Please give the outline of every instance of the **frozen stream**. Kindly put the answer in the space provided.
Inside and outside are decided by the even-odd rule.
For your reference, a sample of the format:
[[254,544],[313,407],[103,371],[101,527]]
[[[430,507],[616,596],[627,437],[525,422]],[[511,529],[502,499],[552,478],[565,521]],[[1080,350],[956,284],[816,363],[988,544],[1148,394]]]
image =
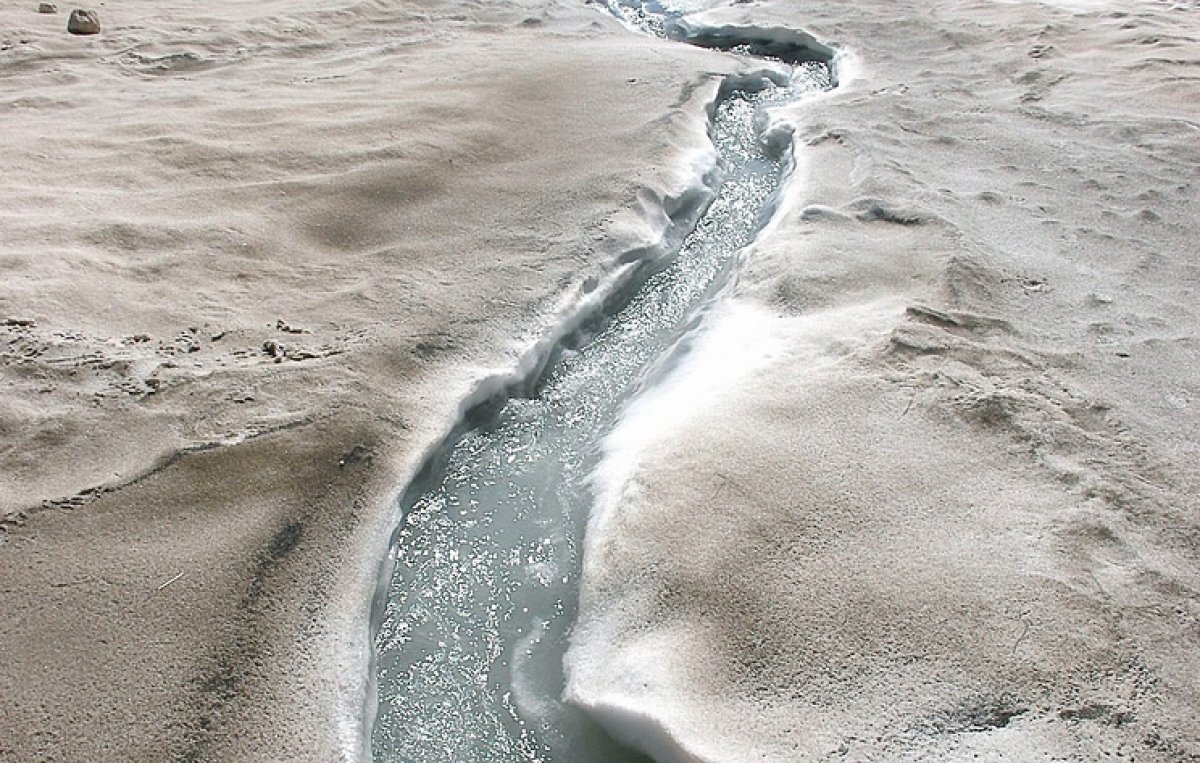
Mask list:
[[[404,518],[393,548],[394,566],[385,604],[376,614],[378,705],[372,736],[374,760],[416,763],[488,763],[523,761],[583,763],[646,760],[616,744],[581,711],[560,701],[564,681],[562,660],[575,614],[583,534],[593,499],[586,479],[596,464],[599,444],[657,359],[667,354],[726,279],[738,252],[754,239],[781,179],[784,162],[763,152],[760,110],[831,85],[826,63],[797,63],[790,81],[779,85],[758,77],[749,86],[724,88],[709,130],[720,157],[723,178],[709,207],[669,260],[644,270],[641,287],[607,317],[598,316],[587,339],[559,349],[528,398],[514,398],[454,442],[442,462],[405,493]],[[661,33],[674,14],[656,4],[612,6],[626,21],[646,31]],[[760,51],[723,37],[718,46],[743,53]]]

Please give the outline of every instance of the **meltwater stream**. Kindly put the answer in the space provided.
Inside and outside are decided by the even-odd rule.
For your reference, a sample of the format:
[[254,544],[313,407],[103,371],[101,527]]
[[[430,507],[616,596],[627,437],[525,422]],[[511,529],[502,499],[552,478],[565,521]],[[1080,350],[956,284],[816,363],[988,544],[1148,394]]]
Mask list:
[[[591,763],[647,760],[617,745],[581,711],[560,701],[564,681],[562,659],[575,616],[583,534],[593,499],[586,479],[598,460],[598,446],[654,361],[668,351],[723,282],[739,250],[751,242],[781,181],[782,161],[766,153],[758,129],[762,110],[831,85],[827,64],[798,62],[784,85],[760,77],[744,88],[723,90],[709,129],[720,157],[722,181],[712,203],[666,264],[652,272],[632,297],[581,346],[561,349],[527,398],[516,398],[453,444],[442,467],[406,493],[403,524],[395,538],[393,573],[375,636],[378,706],[372,737],[374,760],[413,763],[498,763],[510,761]],[[659,34],[672,15],[661,3],[610,5],[631,25]]]

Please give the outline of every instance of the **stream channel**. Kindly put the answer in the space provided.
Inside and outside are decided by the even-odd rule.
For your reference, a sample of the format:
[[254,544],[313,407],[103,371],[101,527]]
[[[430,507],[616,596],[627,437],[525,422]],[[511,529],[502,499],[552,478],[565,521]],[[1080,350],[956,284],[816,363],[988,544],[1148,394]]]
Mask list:
[[[708,132],[719,154],[719,187],[695,225],[679,233],[667,256],[641,267],[636,285],[558,346],[527,394],[477,411],[468,430],[461,426],[402,497],[403,519],[390,551],[391,577],[373,616],[377,702],[371,741],[373,760],[412,763],[495,763],[511,761],[586,763],[648,761],[610,739],[584,712],[560,700],[564,684],[563,657],[576,612],[583,537],[593,500],[588,478],[599,460],[601,442],[661,357],[667,356],[730,277],[738,255],[768,220],[787,165],[788,147],[767,151],[761,133],[763,110],[832,86],[828,56],[807,47],[785,45],[751,36],[695,36],[680,40],[772,61],[768,68],[792,74],[727,80],[712,113]],[[629,26],[660,37],[683,38],[675,25],[682,15],[668,3],[614,2],[608,8]]]

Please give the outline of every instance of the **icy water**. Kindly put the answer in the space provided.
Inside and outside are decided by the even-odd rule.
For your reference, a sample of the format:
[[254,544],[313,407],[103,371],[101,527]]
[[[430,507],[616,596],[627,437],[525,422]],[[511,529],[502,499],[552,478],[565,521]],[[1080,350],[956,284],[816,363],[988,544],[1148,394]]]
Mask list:
[[[442,468],[407,493],[403,524],[396,537],[393,574],[376,634],[378,708],[372,738],[374,760],[413,763],[494,763],[512,761],[590,763],[647,760],[615,744],[585,713],[560,701],[564,681],[562,659],[575,615],[583,536],[593,499],[586,481],[598,459],[598,446],[653,364],[673,346],[724,281],[738,251],[752,241],[781,179],[782,163],[764,152],[757,126],[762,109],[829,86],[829,68],[823,63],[797,64],[790,83],[728,92],[718,105],[709,132],[720,156],[724,178],[712,203],[666,264],[650,274],[625,305],[601,322],[585,344],[559,352],[528,398],[513,399],[453,445]],[[645,31],[660,32],[669,12],[658,5],[612,7]]]

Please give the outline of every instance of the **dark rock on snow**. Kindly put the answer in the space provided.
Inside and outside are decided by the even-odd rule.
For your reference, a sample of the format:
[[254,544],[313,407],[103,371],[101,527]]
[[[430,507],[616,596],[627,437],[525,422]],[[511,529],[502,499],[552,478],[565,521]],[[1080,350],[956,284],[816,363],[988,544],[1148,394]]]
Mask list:
[[97,13],[91,10],[83,10],[77,9],[72,11],[68,23],[68,33],[79,35],[87,35],[98,34],[100,31],[100,25]]

